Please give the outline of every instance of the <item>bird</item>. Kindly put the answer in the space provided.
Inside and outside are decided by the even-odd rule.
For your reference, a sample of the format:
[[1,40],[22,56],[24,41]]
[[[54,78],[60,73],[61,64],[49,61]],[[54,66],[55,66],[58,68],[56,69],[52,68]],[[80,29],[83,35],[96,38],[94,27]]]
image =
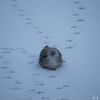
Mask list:
[[38,61],[40,66],[42,66],[44,68],[52,70],[55,70],[61,66],[63,61],[62,58],[62,56],[60,52],[57,48],[51,47],[50,48],[47,44],[41,51],[39,57],[39,61]]

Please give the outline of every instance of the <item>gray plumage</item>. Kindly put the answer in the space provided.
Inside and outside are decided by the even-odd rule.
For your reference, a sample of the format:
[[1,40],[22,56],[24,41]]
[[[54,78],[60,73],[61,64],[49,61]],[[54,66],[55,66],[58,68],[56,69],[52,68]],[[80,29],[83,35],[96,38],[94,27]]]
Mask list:
[[44,68],[50,69],[53,70],[61,66],[62,64],[62,56],[58,49],[52,47],[46,46],[45,46],[40,53],[39,60],[39,64]]

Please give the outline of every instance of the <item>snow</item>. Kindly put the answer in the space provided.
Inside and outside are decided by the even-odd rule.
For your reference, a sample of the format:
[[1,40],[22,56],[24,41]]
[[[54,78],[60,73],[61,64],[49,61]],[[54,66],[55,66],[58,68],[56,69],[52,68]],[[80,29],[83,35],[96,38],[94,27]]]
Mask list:
[[[100,7],[100,1],[98,0],[39,0],[0,0],[0,100],[100,100],[100,53],[100,15],[99,11]],[[39,53],[46,44],[52,47],[55,47],[61,51],[63,57],[64,63],[63,61],[63,66],[54,71],[50,70],[44,69],[38,64]]]

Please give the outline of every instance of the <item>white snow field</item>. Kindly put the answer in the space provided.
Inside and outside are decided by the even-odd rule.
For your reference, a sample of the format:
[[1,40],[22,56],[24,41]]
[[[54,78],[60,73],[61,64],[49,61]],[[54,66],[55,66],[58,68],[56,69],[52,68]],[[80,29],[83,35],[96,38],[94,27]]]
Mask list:
[[[0,100],[100,100],[100,0],[0,0]],[[43,69],[38,63],[39,54],[42,48],[47,45],[55,47],[61,51],[64,62],[63,60],[63,66],[53,71],[51,70]]]

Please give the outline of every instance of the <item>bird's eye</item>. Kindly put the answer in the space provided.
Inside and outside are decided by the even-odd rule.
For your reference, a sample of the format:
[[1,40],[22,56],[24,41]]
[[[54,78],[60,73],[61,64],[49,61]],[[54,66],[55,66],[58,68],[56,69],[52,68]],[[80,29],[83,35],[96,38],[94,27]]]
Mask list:
[[51,56],[54,56],[55,54],[55,52],[53,51],[51,51]]

